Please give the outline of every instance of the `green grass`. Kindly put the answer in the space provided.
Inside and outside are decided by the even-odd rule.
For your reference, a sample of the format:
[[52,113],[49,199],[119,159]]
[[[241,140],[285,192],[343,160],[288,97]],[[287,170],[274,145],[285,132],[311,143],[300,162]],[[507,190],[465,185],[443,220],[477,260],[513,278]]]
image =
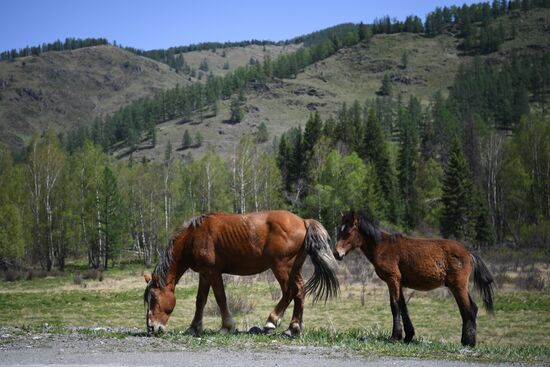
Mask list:
[[[221,335],[216,332],[220,326],[220,318],[211,312],[206,312],[204,323],[207,331],[202,339],[182,335],[194,314],[197,277],[194,273],[184,275],[177,288],[177,305],[169,323],[169,332],[161,336],[179,344],[198,347],[206,345],[219,346],[262,347],[270,345],[307,345],[330,346],[369,355],[426,358],[437,358],[476,361],[526,361],[550,363],[550,294],[542,292],[523,292],[497,291],[494,316],[489,315],[480,307],[478,318],[478,346],[474,349],[463,348],[460,344],[461,320],[455,302],[444,289],[434,292],[406,292],[406,297],[410,297],[409,311],[416,330],[416,336],[412,344],[390,343],[387,339],[391,330],[391,315],[386,287],[378,282],[368,283],[362,306],[360,285],[343,284],[339,299],[313,305],[307,300],[304,312],[305,331],[300,339],[290,340],[279,336]],[[104,272],[103,281],[88,280],[76,285],[73,280],[80,270],[74,269],[64,276],[2,283],[0,293],[0,326],[14,326],[26,331],[44,331],[44,325],[48,323],[47,332],[63,333],[76,327],[85,327],[76,332],[118,338],[143,332],[145,313],[142,297],[144,286],[141,266],[132,266],[122,270]],[[248,306],[249,312],[234,312],[238,330],[247,330],[253,326],[261,326],[278,300],[273,300],[271,291],[277,289],[278,285],[264,276],[243,278],[230,277],[226,284],[227,295]],[[292,309],[291,304],[281,326],[281,332],[290,320]],[[91,330],[96,326],[113,327],[115,331]],[[133,332],[119,331],[127,328],[135,328]],[[214,302],[211,293],[209,302]]]

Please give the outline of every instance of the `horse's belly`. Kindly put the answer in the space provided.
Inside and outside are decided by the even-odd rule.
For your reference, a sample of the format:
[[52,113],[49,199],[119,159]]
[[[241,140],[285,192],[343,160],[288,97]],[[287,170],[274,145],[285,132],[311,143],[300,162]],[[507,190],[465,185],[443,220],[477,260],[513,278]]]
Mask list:
[[260,263],[256,263],[254,264],[228,264],[222,269],[222,273],[226,273],[227,274],[244,276],[249,275],[253,275],[261,273],[269,269],[268,264]]
[[407,288],[423,291],[427,291],[435,289],[443,285],[444,281],[438,278],[424,278],[422,279],[416,279],[412,280],[408,279],[402,281],[402,285]]
[[415,271],[406,271],[401,273],[402,279],[402,285],[408,288],[425,291],[432,290],[439,287],[443,285],[445,280],[445,271],[437,267],[430,267],[426,269],[418,269]]

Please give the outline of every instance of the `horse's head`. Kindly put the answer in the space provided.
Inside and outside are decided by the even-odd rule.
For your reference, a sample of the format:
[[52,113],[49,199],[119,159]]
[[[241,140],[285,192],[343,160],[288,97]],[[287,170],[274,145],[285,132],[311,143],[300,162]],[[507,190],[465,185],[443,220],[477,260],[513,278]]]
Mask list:
[[169,318],[176,304],[176,300],[174,292],[174,288],[167,286],[161,286],[153,273],[152,277],[145,273],[144,277],[147,284],[144,294],[144,301],[147,308],[146,318],[147,332],[156,334],[165,330]]
[[340,226],[338,230],[338,240],[334,252],[334,257],[338,260],[342,260],[349,251],[361,246],[360,233],[360,219],[358,215],[355,211],[349,211],[345,213],[341,213],[341,217]]

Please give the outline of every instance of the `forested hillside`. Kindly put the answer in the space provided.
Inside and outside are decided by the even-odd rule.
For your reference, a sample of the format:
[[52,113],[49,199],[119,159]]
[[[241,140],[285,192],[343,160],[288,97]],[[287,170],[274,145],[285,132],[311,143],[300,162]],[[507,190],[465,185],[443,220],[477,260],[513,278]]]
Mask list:
[[[168,67],[111,46],[101,46],[69,51],[94,53],[102,47],[157,67],[174,85],[116,110],[112,109],[89,125],[59,136],[55,130],[36,131],[24,152],[14,158],[6,146],[0,153],[0,235],[0,266],[7,268],[28,265],[63,269],[68,259],[83,259],[93,268],[106,268],[126,259],[137,259],[151,265],[180,223],[194,216],[213,211],[243,212],[287,208],[305,217],[318,218],[334,236],[341,209],[364,208],[383,225],[408,233],[443,236],[462,240],[473,246],[549,247],[550,239],[550,123],[547,103],[550,89],[549,12],[547,1],[497,1],[487,4],[437,9],[423,21],[413,15],[400,23],[384,17],[371,24],[347,24],[299,38],[285,45],[266,44],[266,53],[269,47],[288,47],[277,56],[248,60],[246,65],[215,73],[208,69],[192,78],[191,69]],[[223,50],[205,47],[204,51],[174,50],[174,57],[186,60],[185,51],[219,55]],[[37,64],[49,58],[69,57],[64,51],[40,54]],[[23,67],[24,57],[0,63],[0,67]],[[0,105],[18,102],[2,98]]]

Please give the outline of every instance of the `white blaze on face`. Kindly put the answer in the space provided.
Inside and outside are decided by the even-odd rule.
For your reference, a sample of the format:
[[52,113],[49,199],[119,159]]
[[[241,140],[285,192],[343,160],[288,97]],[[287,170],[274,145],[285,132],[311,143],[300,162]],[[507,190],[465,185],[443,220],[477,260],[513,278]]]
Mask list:
[[342,233],[345,229],[345,225],[342,225],[340,230]]

